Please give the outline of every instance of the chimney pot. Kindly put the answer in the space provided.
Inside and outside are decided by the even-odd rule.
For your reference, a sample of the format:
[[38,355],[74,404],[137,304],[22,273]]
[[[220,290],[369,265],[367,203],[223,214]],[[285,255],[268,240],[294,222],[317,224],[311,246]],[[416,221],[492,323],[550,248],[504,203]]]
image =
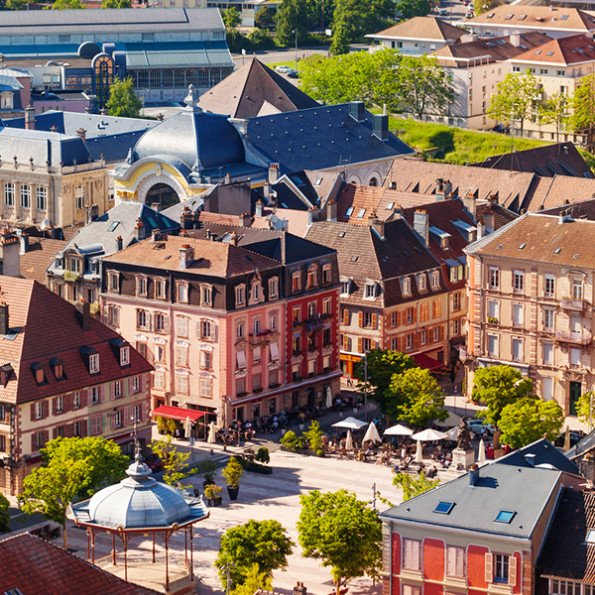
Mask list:
[[0,335],[3,336],[7,334],[9,330],[9,307],[7,303],[1,301],[0,306]]

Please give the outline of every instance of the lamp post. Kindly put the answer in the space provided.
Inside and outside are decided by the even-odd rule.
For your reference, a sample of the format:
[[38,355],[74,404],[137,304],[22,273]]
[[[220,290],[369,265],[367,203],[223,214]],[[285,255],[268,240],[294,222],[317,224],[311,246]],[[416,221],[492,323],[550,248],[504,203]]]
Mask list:
[[294,31],[295,35],[295,69],[297,72],[298,66],[298,32],[297,27]]
[[367,421],[367,380],[368,382],[367,373],[367,350],[364,354],[364,421],[368,422]]

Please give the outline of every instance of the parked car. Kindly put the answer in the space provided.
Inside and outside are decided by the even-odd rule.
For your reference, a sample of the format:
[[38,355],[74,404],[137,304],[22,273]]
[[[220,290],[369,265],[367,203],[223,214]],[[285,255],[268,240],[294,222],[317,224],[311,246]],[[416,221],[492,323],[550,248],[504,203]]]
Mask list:
[[441,8],[443,9],[440,9],[439,14],[441,16],[446,16],[447,14],[447,10],[445,8]]
[[151,453],[145,457],[144,462],[149,468],[153,473],[155,473],[163,470],[164,466],[163,461],[159,458],[157,454]]
[[294,70],[288,66],[284,65],[280,65],[275,68],[276,72],[282,73],[283,74],[287,74],[292,71]]
[[467,423],[469,430],[478,435],[481,435],[484,431],[487,431],[489,435],[493,435],[496,429],[492,424],[484,424],[482,419],[472,419],[467,421]]
[[295,79],[299,78],[299,74],[297,70],[291,69],[287,74],[288,77],[291,78]]

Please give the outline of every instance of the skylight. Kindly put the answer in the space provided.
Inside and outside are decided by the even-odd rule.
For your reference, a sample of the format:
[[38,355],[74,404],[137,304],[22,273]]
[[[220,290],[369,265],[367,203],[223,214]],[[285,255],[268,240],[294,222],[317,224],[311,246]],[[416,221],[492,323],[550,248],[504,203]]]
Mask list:
[[319,186],[321,184],[322,180],[322,178],[316,178],[314,185],[317,186]]
[[547,56],[551,56],[555,53],[553,51],[548,51]]
[[440,501],[436,506],[433,512],[446,515],[450,513],[450,512],[454,506],[453,502]]
[[345,232],[344,231],[340,231],[342,232],[339,232],[338,237],[340,237],[341,238],[345,236]]
[[589,529],[587,533],[585,541],[589,544],[595,544],[595,529]]
[[555,255],[556,253],[556,255],[560,253],[561,252],[561,248],[556,248],[554,252]]
[[119,224],[121,222],[117,221],[113,221],[109,226],[107,230],[109,232],[113,232]]
[[352,215],[354,208],[355,207],[351,206],[347,208],[346,212],[346,216],[349,217]]
[[505,20],[510,20],[512,19],[514,15],[511,13],[505,15]]
[[512,520],[516,513],[511,511],[509,511],[501,510],[498,514],[495,520],[495,522],[497,522],[509,524]]
[[356,262],[358,260],[358,256],[352,256],[351,260],[352,262]]
[[518,20],[521,21],[525,20],[527,16],[528,15],[522,14],[518,16]]
[[363,218],[364,215],[366,210],[365,208],[361,208],[358,213],[357,218]]
[[394,202],[388,202],[385,208],[387,210],[392,210],[394,206]]
[[519,246],[519,250],[521,250],[525,248],[527,246],[525,245],[527,244],[523,243]]
[[561,15],[561,20],[567,20],[569,17],[569,15],[564,14],[566,15]]

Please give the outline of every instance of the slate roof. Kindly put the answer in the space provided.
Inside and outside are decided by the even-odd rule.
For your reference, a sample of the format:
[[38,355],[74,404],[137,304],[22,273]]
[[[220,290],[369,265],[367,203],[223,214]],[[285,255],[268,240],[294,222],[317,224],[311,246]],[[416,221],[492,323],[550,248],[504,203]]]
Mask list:
[[[490,156],[482,162],[473,164],[474,167],[480,167],[492,169],[520,171],[534,173],[543,177],[552,177],[556,175],[570,176],[584,178],[594,178],[592,171],[573,143],[569,142],[551,144],[525,150]],[[563,39],[555,41],[563,41]]]
[[567,488],[563,490],[558,506],[554,514],[553,521],[536,565],[537,576],[565,579],[595,585],[595,545],[586,543],[587,532],[591,529],[595,529],[595,493],[588,491],[583,492]]
[[200,96],[198,106],[215,113],[228,115],[235,118],[249,118],[259,116],[264,108],[270,111],[271,106],[275,112],[283,112],[309,108],[318,106],[317,102],[299,89],[285,78],[262,63],[257,58],[251,58],[247,63]]
[[595,255],[590,247],[595,241],[595,222],[586,220],[570,220],[560,223],[560,217],[535,213],[527,213],[508,225],[500,229],[496,234],[492,234],[472,244],[466,249],[466,253],[489,255],[533,262],[544,262],[573,267],[595,268]]
[[[9,322],[11,333],[0,338],[0,365],[10,363],[14,371],[5,387],[0,386],[0,401],[11,403],[23,403],[120,379],[149,371],[153,368],[131,346],[130,351],[130,366],[121,368],[113,353],[109,340],[121,338],[118,334],[91,316],[88,331],[83,331],[79,322],[80,316],[75,307],[36,281],[0,276],[0,297],[9,305]],[[78,349],[83,346],[97,348],[100,360],[100,374],[90,375]],[[46,381],[43,385],[37,385],[30,366],[37,362],[44,367]],[[58,358],[63,364],[65,377],[57,380],[50,364],[51,358]]]
[[[250,250],[232,245],[228,242],[220,242],[186,237],[165,236],[156,243],[149,239],[134,244],[117,253],[103,259],[104,262],[124,264],[133,267],[138,266],[166,270],[181,270],[190,275],[194,274],[226,279],[233,276],[251,273],[256,269],[262,270],[270,268],[278,267],[278,263],[274,260]],[[194,249],[194,260],[186,269],[179,269],[179,249],[186,245]]]
[[513,58],[519,54],[524,53],[528,48],[543,47],[551,38],[543,33],[534,31],[522,33],[516,46],[508,36],[486,39],[481,39],[449,45],[438,49],[430,54],[438,58],[438,63],[443,66],[464,68],[469,66],[469,61],[480,57],[485,61],[485,57],[489,55],[489,62],[502,62]]
[[[576,475],[579,475],[579,467],[569,459],[566,454],[554,446],[546,439],[542,438],[520,449],[515,450],[497,460],[498,464],[511,465],[518,467],[527,467],[543,465],[550,465],[554,467],[558,470]],[[526,456],[531,454],[533,463],[529,463]]]
[[413,150],[395,135],[389,132],[387,141],[383,141],[373,135],[373,118],[371,112],[365,111],[365,120],[359,122],[349,115],[349,104],[331,105],[247,119],[246,133],[248,146],[259,153],[267,163],[279,162],[281,173],[300,171],[305,169],[316,170],[334,167],[341,163],[347,165],[412,154]]
[[59,593],[63,595],[73,595],[83,592],[88,595],[149,595],[158,592],[125,581],[106,571],[102,570],[78,557],[51,543],[26,533],[6,537],[0,541],[0,592],[7,593],[19,592],[23,594],[52,595]]
[[[443,484],[384,512],[380,516],[384,521],[404,521],[429,526],[457,529],[470,532],[521,538],[531,538],[548,502],[555,498],[559,488],[562,472],[557,470],[500,464],[496,461],[478,469],[476,484],[472,486],[469,473]],[[496,522],[497,515],[503,510],[515,513],[510,523]],[[448,514],[441,514],[434,511],[439,502],[453,503],[453,507]]]
[[382,40],[384,39],[425,41],[425,40],[438,42],[453,43],[466,33],[466,31],[448,24],[445,20],[435,17],[423,17],[419,16],[401,22],[377,33],[366,35],[367,38]]
[[590,15],[583,11],[575,8],[566,8],[550,6],[513,5],[505,4],[467,20],[466,24],[470,26],[477,25],[507,27],[517,30],[531,29],[545,31],[565,31],[569,33],[582,31],[586,32],[595,30],[595,23]]

